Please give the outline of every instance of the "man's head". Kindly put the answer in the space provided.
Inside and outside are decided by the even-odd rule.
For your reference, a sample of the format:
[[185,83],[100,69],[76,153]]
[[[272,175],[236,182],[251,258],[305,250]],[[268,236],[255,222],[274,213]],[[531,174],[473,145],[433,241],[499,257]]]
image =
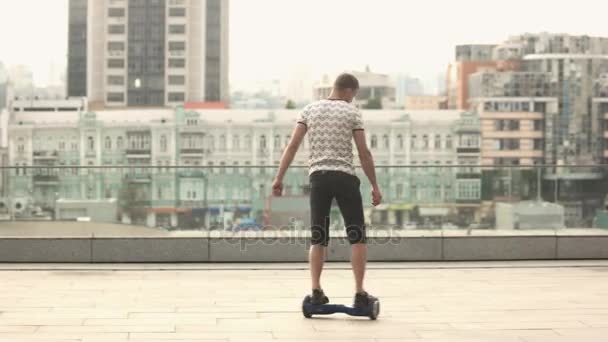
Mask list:
[[334,96],[338,96],[339,98],[351,103],[356,96],[358,92],[359,88],[359,83],[358,79],[354,76],[345,72],[344,74],[339,75],[334,84]]

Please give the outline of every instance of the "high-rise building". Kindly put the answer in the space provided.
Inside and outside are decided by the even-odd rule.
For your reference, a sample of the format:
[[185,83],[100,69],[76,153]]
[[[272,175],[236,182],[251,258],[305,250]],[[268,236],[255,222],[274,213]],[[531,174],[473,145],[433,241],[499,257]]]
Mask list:
[[401,107],[404,107],[406,103],[406,98],[410,96],[419,96],[425,94],[424,90],[424,86],[420,79],[416,78],[406,75],[397,75],[392,78],[394,78],[394,82],[396,86],[396,104]]
[[68,61],[68,96],[87,96],[93,107],[104,107],[147,106],[158,107],[178,105],[187,102],[227,102],[229,97],[228,76],[228,28],[229,0],[115,0],[107,1],[85,0],[70,0],[70,25]]
[[70,0],[69,5],[68,47],[67,82],[67,95],[71,97],[85,97],[87,94],[87,16],[88,0]]
[[499,60],[509,60],[520,65],[521,72],[500,72],[484,70],[469,76],[469,102],[480,103],[489,98],[506,97],[511,101],[528,102],[531,97],[547,97],[556,99],[557,105],[551,124],[553,128],[551,145],[556,149],[549,151],[552,156],[551,160],[571,164],[586,164],[599,163],[603,158],[602,138],[603,133],[602,118],[595,113],[592,103],[604,74],[608,73],[608,38],[600,38],[581,36],[558,35],[544,33],[540,34],[529,34],[513,37],[494,48],[494,59]]
[[7,105],[8,87],[8,74],[2,62],[0,62],[0,114]]
[[[360,108],[364,108],[368,105],[370,101],[378,101],[382,109],[394,109],[397,107],[396,100],[396,88],[394,82],[387,74],[383,74],[372,72],[368,65],[365,71],[355,71],[349,72],[359,80],[360,86],[354,105]],[[328,75],[324,75],[321,81],[316,83],[313,90],[313,100],[317,100],[329,97],[333,89],[335,77],[331,77]]]
[[[594,166],[606,161],[606,114],[608,110],[605,87],[608,71],[608,38],[542,33],[515,36],[493,49],[493,60],[497,63],[507,62],[512,64],[513,69],[481,70],[468,76],[468,102],[480,116],[482,123],[482,164],[487,165],[518,165],[529,166],[533,164],[558,165],[558,167],[544,168],[544,181],[554,186],[555,191],[543,194],[545,198],[557,201],[565,207],[567,227],[578,227],[588,224],[595,209],[603,208],[605,194],[598,185],[605,176],[603,169]],[[495,177],[495,185],[499,185],[500,179]]]

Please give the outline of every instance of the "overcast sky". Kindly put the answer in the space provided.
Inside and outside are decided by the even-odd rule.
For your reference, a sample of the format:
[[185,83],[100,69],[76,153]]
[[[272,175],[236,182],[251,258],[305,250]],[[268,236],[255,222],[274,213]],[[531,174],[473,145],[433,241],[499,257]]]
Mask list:
[[[545,31],[608,36],[606,21],[608,1],[592,0],[513,0],[507,1],[481,0],[231,0],[231,80],[236,88],[256,80],[287,79],[295,69],[308,69],[313,76],[326,72],[337,72],[347,69],[362,69],[368,64],[376,71],[405,73],[422,78],[428,84],[436,83],[436,79],[453,57],[454,45],[466,43],[497,43],[514,34]],[[1,0],[0,5],[0,60],[9,65],[21,63],[32,67],[38,83],[44,84],[48,81],[51,63],[64,67],[67,42],[67,0]]]

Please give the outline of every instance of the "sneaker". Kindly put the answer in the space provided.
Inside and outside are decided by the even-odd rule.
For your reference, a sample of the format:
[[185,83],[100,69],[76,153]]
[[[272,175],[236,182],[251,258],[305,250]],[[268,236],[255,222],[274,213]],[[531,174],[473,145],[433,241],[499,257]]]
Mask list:
[[357,293],[355,296],[354,301],[354,305],[353,303],[354,308],[363,309],[365,309],[369,307],[370,303],[378,299],[370,295],[366,292],[361,292],[363,293]]
[[329,300],[322,289],[314,289],[311,296],[311,304],[314,305],[321,305],[328,304]]

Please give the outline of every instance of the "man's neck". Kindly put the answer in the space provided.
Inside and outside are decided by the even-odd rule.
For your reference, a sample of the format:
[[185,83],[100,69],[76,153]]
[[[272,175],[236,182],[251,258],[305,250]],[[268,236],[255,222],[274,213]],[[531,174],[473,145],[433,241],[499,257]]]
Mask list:
[[332,92],[328,98],[327,99],[327,100],[334,101],[341,101],[348,102],[347,100],[340,96],[340,95],[333,92]]

